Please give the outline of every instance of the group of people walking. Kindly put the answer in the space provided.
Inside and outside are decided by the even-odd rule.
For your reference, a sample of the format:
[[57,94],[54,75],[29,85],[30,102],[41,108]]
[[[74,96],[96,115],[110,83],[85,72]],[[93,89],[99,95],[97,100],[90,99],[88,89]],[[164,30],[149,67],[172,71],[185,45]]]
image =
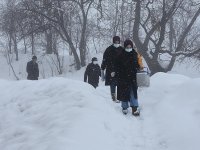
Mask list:
[[[133,48],[133,43],[132,41],[128,39],[124,41],[123,48],[120,44],[120,37],[118,36],[114,36],[113,38],[113,42],[105,51],[103,55],[103,60],[101,66],[101,67],[98,65],[96,57],[92,58],[92,62],[87,66],[84,76],[84,81],[87,82],[87,77],[88,79],[88,83],[95,87],[95,89],[98,85],[100,76],[102,81],[105,81],[105,85],[110,86],[110,89],[112,100],[117,103],[121,102],[122,112],[127,115],[129,106],[132,108],[132,115],[136,116],[140,115],[138,99],[137,89],[138,89],[137,85],[136,76],[137,71],[143,69],[142,58],[140,54]],[[117,86],[117,91],[116,89]]]
[[[101,68],[98,63],[98,59],[95,57],[92,58],[92,62],[88,64],[84,74],[84,82],[88,82],[90,84],[95,88],[97,88],[99,83],[99,77],[101,77],[101,80],[104,81],[106,86],[110,86],[110,91],[112,100],[117,103],[121,102],[122,112],[127,115],[129,106],[132,108],[132,113],[135,117],[140,115],[139,107],[137,90],[138,88],[136,79],[136,75],[137,71],[143,69],[142,58],[140,54],[133,48],[133,42],[128,39],[124,41],[123,48],[120,44],[120,36],[113,36],[113,43],[104,51]],[[39,75],[39,71],[37,62],[37,57],[33,56],[31,61],[27,63],[26,70],[28,74],[27,80],[38,80]]]

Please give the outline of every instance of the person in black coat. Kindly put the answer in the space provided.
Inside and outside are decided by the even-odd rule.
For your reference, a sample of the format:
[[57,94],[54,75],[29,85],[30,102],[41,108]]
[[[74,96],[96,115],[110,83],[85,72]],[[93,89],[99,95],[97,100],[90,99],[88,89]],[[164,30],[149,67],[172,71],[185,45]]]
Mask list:
[[87,78],[88,79],[88,83],[92,85],[94,88],[98,87],[99,82],[99,78],[101,75],[101,70],[99,64],[98,66],[98,61],[96,57],[93,57],[92,59],[92,63],[88,64],[88,65],[85,71],[84,76],[84,82],[87,82]]
[[27,70],[28,75],[27,79],[30,80],[38,80],[39,74],[39,70],[37,62],[37,57],[35,56],[33,56],[31,61],[28,62],[26,68],[26,72]]
[[124,49],[121,54],[119,58],[116,63],[116,76],[118,81],[117,90],[117,99],[121,101],[122,111],[125,114],[129,113],[128,112],[129,103],[130,103],[130,107],[132,107],[132,114],[136,116],[140,115],[139,114],[139,109],[137,89],[138,89],[136,79],[136,74],[137,72],[140,68],[140,66],[138,62],[138,54],[133,48],[133,44],[131,40],[126,40],[124,43]]
[[[123,49],[120,45],[120,37],[118,36],[114,36],[113,39],[113,44],[108,47],[105,51],[103,55],[103,60],[101,66],[101,74],[102,80],[103,82],[105,78],[105,84],[106,86],[110,86],[111,96],[113,101],[118,102],[119,102],[116,98],[116,89],[117,81],[115,75],[115,67],[116,61],[118,57],[122,51]],[[106,70],[105,77],[104,74],[104,70]]]

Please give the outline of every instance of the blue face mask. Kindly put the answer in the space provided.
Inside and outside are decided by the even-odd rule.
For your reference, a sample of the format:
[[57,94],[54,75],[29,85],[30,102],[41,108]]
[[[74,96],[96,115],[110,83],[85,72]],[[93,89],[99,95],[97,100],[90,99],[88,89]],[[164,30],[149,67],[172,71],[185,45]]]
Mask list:
[[132,50],[132,48],[125,48],[126,53],[127,52],[131,52]]

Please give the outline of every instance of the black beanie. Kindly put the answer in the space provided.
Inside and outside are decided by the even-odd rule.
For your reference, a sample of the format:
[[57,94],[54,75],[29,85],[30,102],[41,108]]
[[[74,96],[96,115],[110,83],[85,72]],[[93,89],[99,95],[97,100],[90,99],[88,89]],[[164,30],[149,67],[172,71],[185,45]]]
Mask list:
[[124,48],[125,48],[129,45],[131,45],[132,49],[133,47],[133,42],[130,40],[128,39],[124,41]]
[[37,59],[36,55],[35,57],[34,55],[32,58],[33,61],[33,59]]
[[92,62],[95,61],[97,61],[97,59],[98,58],[94,57],[92,58]]
[[116,43],[114,42],[119,41],[120,44],[120,37],[118,36],[114,36],[113,39],[113,43]]

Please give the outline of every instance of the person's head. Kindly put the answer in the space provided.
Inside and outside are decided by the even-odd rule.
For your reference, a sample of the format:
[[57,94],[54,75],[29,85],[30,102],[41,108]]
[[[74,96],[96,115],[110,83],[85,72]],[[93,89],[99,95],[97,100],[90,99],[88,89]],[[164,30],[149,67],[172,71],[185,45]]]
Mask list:
[[130,52],[133,50],[133,42],[130,40],[128,39],[124,41],[124,45],[125,51]]
[[98,59],[95,57],[92,58],[92,63],[94,64],[98,64]]
[[33,62],[36,62],[37,61],[37,57],[35,56],[33,56],[32,59]]
[[120,37],[118,36],[114,36],[113,39],[113,46],[117,47],[116,48],[120,46]]

